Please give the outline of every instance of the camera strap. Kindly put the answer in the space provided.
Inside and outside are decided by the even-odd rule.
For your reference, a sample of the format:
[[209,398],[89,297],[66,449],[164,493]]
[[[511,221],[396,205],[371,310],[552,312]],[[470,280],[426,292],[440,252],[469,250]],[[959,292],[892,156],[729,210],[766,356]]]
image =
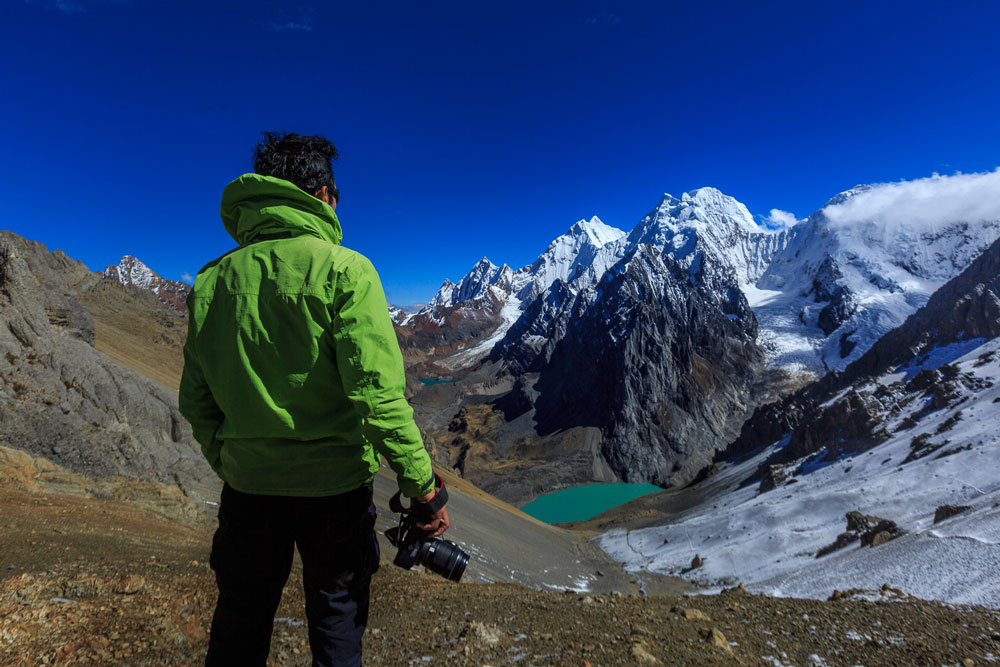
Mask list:
[[419,515],[424,514],[428,515],[436,513],[448,503],[448,494],[443,481],[435,472],[435,494],[428,502],[422,503],[410,498],[410,507],[403,507],[401,499],[401,492],[397,491],[390,499],[389,504],[390,510],[395,513],[404,514],[415,514]]

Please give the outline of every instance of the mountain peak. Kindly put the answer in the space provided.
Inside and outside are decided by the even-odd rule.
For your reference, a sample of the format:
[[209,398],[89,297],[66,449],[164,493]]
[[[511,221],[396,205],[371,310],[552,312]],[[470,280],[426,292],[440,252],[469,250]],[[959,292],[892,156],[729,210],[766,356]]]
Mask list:
[[596,246],[601,246],[618,239],[625,237],[627,233],[619,229],[606,224],[595,215],[589,220],[583,219],[577,222],[567,231],[566,236],[572,236],[577,237],[584,236],[588,237],[592,244]]
[[874,186],[867,184],[859,184],[832,197],[822,208],[839,205],[860,194],[872,190]]
[[718,189],[710,186],[705,186],[690,191],[682,195],[682,200],[705,201],[712,201],[722,199],[733,199]]
[[640,221],[629,235],[629,243],[649,243],[662,248],[678,235],[705,234],[724,239],[758,233],[764,230],[756,222],[744,204],[713,187],[702,187],[683,194],[680,199],[664,192],[655,208]]
[[190,291],[191,287],[185,283],[166,279],[156,273],[135,256],[125,254],[117,265],[108,265],[103,272],[104,279],[113,281],[126,285],[130,285],[153,292],[165,303],[176,310],[182,311],[186,310],[185,301],[187,295]]
[[134,285],[141,288],[156,291],[156,279],[164,280],[150,269],[139,259],[131,255],[124,255],[117,265],[110,265],[105,268],[103,274],[106,279],[113,279],[125,285]]

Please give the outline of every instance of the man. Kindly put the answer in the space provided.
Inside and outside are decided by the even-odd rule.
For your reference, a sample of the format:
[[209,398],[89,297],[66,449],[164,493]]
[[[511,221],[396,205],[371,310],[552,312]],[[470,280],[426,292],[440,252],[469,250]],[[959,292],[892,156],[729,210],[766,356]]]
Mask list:
[[[340,245],[342,234],[335,209],[340,198],[331,167],[338,151],[326,138],[267,132],[254,151],[254,174],[244,174],[224,188],[221,206],[222,223],[240,246],[202,268],[188,298],[189,326],[178,402],[212,468],[225,481],[211,556],[219,590],[206,664],[265,665],[275,613],[297,544],[302,562],[310,645],[315,665],[361,665],[361,640],[367,622],[370,576],[379,567],[371,484],[382,454],[394,470],[401,493],[420,503],[436,495],[431,463],[404,397],[405,382],[402,359],[379,278],[367,258]],[[421,526],[433,538],[450,526],[446,508],[440,507]]]

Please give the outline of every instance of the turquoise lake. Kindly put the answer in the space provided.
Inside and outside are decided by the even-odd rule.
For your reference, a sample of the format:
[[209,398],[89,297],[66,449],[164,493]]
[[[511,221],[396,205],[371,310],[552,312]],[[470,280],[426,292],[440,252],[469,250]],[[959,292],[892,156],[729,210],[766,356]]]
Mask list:
[[584,485],[566,489],[541,496],[520,509],[526,513],[546,523],[557,523],[587,520],[601,513],[639,497],[663,490],[657,486],[649,484],[610,483]]
[[420,382],[426,386],[432,386],[437,384],[450,383],[454,383],[454,380],[445,380],[438,378],[418,378]]

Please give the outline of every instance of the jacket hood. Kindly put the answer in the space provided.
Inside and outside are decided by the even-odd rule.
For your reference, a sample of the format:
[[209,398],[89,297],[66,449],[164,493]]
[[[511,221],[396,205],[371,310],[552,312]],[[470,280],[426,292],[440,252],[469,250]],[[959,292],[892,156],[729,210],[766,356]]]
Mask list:
[[227,185],[223,192],[220,210],[221,218],[228,233],[242,246],[253,242],[261,234],[289,233],[293,236],[308,234],[339,245],[342,239],[342,230],[336,215],[329,205],[305,192],[291,182],[282,179],[250,173],[241,176]]

